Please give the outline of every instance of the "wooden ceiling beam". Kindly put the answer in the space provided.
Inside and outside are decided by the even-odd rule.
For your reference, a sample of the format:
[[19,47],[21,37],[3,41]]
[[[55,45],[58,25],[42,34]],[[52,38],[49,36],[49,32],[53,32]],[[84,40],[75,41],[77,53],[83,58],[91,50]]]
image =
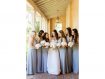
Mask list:
[[[34,2],[40,10],[44,13],[46,17],[49,17],[55,15],[53,16],[65,14],[66,8],[66,6],[69,4],[67,3],[71,0],[33,0]],[[56,11],[59,10],[59,12]]]

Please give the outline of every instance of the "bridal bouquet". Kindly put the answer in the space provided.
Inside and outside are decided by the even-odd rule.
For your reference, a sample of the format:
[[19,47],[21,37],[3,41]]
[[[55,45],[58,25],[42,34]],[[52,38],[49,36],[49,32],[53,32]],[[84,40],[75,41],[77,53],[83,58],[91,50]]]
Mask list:
[[66,47],[67,45],[67,43],[65,42],[61,42],[62,47]]
[[53,42],[51,42],[50,45],[51,48],[55,49],[57,45],[57,43]]
[[45,42],[46,44],[45,40],[44,40],[40,42],[41,46],[45,46]]
[[73,42],[69,42],[68,45],[70,47],[74,46],[73,45]]
[[59,41],[57,44],[58,49],[60,46],[61,48],[61,43]]
[[40,44],[36,44],[35,47],[37,49],[38,49],[42,46]]
[[45,46],[47,49],[50,45],[49,42],[45,42]]

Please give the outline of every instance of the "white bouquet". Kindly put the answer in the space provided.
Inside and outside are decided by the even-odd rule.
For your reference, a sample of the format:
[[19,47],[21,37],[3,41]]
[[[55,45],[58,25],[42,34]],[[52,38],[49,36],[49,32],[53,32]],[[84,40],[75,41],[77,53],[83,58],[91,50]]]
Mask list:
[[40,42],[41,46],[44,46],[46,42],[44,41],[46,40],[44,40]]
[[50,47],[54,49],[55,47],[56,49],[57,43],[53,42],[52,42],[50,43]]
[[45,45],[47,49],[50,45],[49,42],[46,42]]
[[61,43],[59,41],[57,44],[57,47],[60,47],[61,45]]
[[35,47],[37,49],[38,49],[42,46],[40,44],[36,44]]
[[64,47],[68,46],[67,45],[67,43],[65,42],[61,42],[61,45]]
[[69,42],[68,45],[70,47],[74,46],[73,45],[73,42]]

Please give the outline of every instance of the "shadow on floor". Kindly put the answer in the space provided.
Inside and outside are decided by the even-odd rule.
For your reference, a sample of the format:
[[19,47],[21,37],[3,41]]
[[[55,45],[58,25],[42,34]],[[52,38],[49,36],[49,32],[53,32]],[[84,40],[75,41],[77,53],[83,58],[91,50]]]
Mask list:
[[57,75],[59,76],[49,74],[47,73],[37,73],[39,74],[31,75],[27,75],[26,79],[79,79],[78,76],[78,75],[72,73],[63,75]]

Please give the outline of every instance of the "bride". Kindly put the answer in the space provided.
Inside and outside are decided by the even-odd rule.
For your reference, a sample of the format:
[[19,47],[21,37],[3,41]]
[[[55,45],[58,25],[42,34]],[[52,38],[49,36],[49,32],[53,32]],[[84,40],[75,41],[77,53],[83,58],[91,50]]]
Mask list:
[[50,47],[48,51],[48,55],[47,64],[47,70],[49,74],[53,74],[56,75],[60,74],[60,64],[59,53],[57,47],[58,34],[56,30],[53,30],[52,35],[52,37],[50,41]]

